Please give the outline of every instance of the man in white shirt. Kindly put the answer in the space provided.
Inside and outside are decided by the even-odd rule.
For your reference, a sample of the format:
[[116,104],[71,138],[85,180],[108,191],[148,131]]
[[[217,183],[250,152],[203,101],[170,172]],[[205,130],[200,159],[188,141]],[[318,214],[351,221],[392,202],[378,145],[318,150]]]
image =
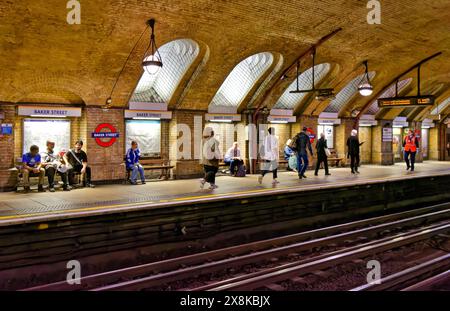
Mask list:
[[264,153],[265,154],[261,155],[262,159],[262,175],[258,177],[259,184],[261,184],[264,176],[269,172],[272,171],[273,175],[273,179],[272,184],[275,185],[279,183],[277,179],[277,172],[279,157],[279,149],[278,140],[275,134],[275,128],[272,127],[268,129],[269,135],[266,136],[264,143]]
[[230,173],[233,177],[236,173],[236,168],[239,168],[243,164],[243,160],[241,158],[241,152],[238,146],[238,142],[234,142],[232,147],[228,149],[224,158],[224,163],[229,164],[230,166]]

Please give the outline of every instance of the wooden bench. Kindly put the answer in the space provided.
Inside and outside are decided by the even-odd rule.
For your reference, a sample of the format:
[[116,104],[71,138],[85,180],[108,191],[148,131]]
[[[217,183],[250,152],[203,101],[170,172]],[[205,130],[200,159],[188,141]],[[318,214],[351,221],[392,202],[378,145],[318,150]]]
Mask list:
[[328,157],[328,163],[334,163],[335,168],[336,167],[339,167],[341,162],[345,159],[341,158],[335,157]]
[[[170,165],[170,160],[152,159],[147,159],[143,158],[145,159],[140,159],[139,162],[142,166],[145,172],[146,171],[161,170],[161,173],[158,179],[163,179],[165,180],[170,179],[171,175],[171,170],[175,167],[172,165]],[[131,171],[127,169],[127,173],[126,180],[129,181],[131,176]],[[126,162],[126,158],[124,158],[125,160]]]

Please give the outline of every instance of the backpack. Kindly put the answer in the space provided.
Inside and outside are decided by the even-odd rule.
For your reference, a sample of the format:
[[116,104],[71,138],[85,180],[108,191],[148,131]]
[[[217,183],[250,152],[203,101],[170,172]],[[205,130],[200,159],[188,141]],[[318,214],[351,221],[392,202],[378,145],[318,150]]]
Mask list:
[[291,143],[287,146],[290,148],[294,151],[297,151],[297,141],[299,137],[299,135],[297,134],[291,139]]
[[245,177],[246,175],[246,169],[245,165],[240,165],[237,171],[235,176],[238,177]]

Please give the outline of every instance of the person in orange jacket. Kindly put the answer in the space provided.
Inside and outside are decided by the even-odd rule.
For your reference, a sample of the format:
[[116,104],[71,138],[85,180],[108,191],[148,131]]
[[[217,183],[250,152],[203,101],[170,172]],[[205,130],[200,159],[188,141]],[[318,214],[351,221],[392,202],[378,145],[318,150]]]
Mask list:
[[411,169],[411,171],[414,171],[415,160],[416,156],[419,146],[419,139],[417,138],[412,130],[409,130],[408,135],[404,138],[403,142],[404,154],[404,158],[407,165],[407,170]]

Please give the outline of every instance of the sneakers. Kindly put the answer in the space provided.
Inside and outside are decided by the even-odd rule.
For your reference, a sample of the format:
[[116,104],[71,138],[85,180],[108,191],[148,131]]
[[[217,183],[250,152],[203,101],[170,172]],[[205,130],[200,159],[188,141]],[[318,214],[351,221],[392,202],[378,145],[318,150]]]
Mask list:
[[137,185],[137,182],[132,182],[131,180],[130,184],[133,185]]
[[259,176],[258,179],[258,183],[261,184],[262,184],[263,178],[263,176]]
[[87,183],[86,186],[88,188],[96,188],[94,187],[96,186],[91,183]]
[[198,182],[200,182],[200,188],[203,189],[206,182],[205,179],[202,179]]
[[64,187],[63,185],[63,191],[71,191],[72,189],[72,187],[70,186],[66,186]]
[[49,190],[51,192],[55,192],[55,188],[54,187],[50,187]]
[[211,190],[217,189],[218,187],[218,186],[214,184],[210,184],[212,185],[208,188]]
[[274,186],[280,183],[278,180],[274,179],[272,182],[272,186],[273,184]]

